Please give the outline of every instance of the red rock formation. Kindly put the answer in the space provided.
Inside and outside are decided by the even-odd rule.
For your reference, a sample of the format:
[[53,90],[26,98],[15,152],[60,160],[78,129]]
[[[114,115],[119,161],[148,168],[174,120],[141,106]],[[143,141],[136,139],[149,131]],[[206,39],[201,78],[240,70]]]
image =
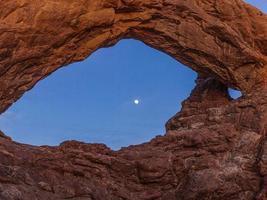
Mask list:
[[[167,132],[165,136],[157,137],[148,143],[125,148],[119,151],[112,151],[103,145],[94,145],[71,141],[62,143],[59,147],[40,147],[18,144],[0,132],[0,200],[36,199],[41,200],[74,199],[117,200],[124,199],[135,200],[210,199],[267,199],[267,155],[266,136],[267,98],[265,94],[266,88],[267,46],[267,17],[263,13],[239,0],[218,0],[214,1],[198,0],[100,0],[91,1],[81,0],[57,1],[11,0],[0,2],[0,113],[4,111],[25,92],[33,87],[36,82],[44,78],[60,67],[76,61],[82,60],[99,48],[113,45],[120,39],[129,37],[138,39],[153,47],[163,51],[200,73],[196,86],[191,95],[183,104],[183,109],[166,124]],[[241,89],[244,96],[237,100],[232,100],[227,93],[227,85]]]
[[254,89],[253,86],[265,80],[267,57],[267,36],[266,15],[240,0],[218,0],[214,1],[198,0],[103,0],[88,1],[86,0],[54,1],[45,0],[37,3],[33,0],[11,0],[1,1],[0,28],[0,112],[2,112],[35,84],[38,80],[42,79],[60,67],[76,61],[83,60],[98,48],[104,47],[114,44],[120,39],[129,37],[138,39],[155,48],[164,51],[176,59],[197,71],[216,78],[227,84],[248,92]]

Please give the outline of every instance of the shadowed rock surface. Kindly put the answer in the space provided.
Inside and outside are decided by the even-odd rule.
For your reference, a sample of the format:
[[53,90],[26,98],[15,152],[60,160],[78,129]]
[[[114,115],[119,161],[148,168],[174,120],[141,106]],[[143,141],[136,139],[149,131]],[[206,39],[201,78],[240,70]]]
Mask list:
[[[44,146],[40,147],[18,144],[0,132],[0,200],[26,200],[30,199],[45,200],[69,199],[78,200],[146,200],[241,199],[267,199],[267,154],[266,133],[267,97],[266,90],[267,46],[267,18],[265,14],[239,0],[123,0],[103,0],[89,1],[83,0],[57,1],[11,0],[0,2],[1,7],[0,18],[0,113],[4,112],[7,108],[38,82],[60,67],[84,59],[99,48],[112,45],[122,38],[136,38],[155,48],[165,52],[199,73],[196,86],[191,95],[183,104],[182,110],[166,123],[166,135],[153,139],[148,143],[124,148],[119,151],[112,151],[104,145],[67,141],[56,147]],[[240,89],[244,95],[237,100],[232,100],[227,92],[228,85]]]

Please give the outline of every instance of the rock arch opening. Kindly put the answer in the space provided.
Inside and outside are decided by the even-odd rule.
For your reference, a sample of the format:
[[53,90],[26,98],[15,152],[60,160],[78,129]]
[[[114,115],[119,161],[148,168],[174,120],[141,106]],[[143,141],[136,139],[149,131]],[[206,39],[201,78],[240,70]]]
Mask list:
[[[57,145],[66,140],[77,140],[92,143],[103,143],[114,149],[140,143],[147,142],[157,135],[165,134],[165,122],[181,108],[181,102],[188,97],[195,84],[196,73],[165,54],[149,47],[143,43],[136,40],[129,39],[121,41],[113,47],[100,49],[87,59],[83,61],[61,69],[37,84],[32,90],[27,93],[6,112],[0,119],[0,129],[17,141],[35,145]],[[137,106],[135,100],[139,101]]]
[[[137,0],[131,1],[92,1],[85,4],[81,1],[73,2],[74,1],[62,2],[46,1],[37,5],[33,3],[25,4],[21,7],[20,3],[3,2],[3,6],[9,9],[0,15],[0,19],[3,25],[1,36],[0,69],[1,73],[0,108],[1,114],[27,91],[31,89],[36,83],[64,65],[83,60],[99,48],[109,46],[114,44],[123,38],[134,38],[142,41],[149,45],[170,55],[177,60],[198,72],[216,78],[230,87],[240,89],[244,93],[250,93],[266,83],[266,36],[267,32],[266,23],[266,15],[262,12],[247,4],[241,0],[233,2],[229,1],[223,3],[223,8],[217,9],[213,4],[196,1],[162,1],[148,0],[144,2]],[[29,10],[33,10],[29,17]]]
[[[165,136],[155,138],[146,144],[129,147],[115,152],[102,145],[92,145],[72,141],[64,143],[57,147],[35,147],[14,142],[0,132],[0,155],[1,159],[0,172],[0,199],[97,199],[160,199],[164,200],[185,199],[266,199],[266,165],[266,110],[267,42],[267,18],[265,14],[241,0],[206,1],[196,0],[136,0],[54,1],[46,0],[35,3],[35,1],[11,0],[1,2],[0,23],[0,113],[2,113],[39,81],[64,65],[83,60],[99,48],[109,46],[124,38],[136,38],[157,49],[163,51],[198,72],[197,84],[191,95],[183,104],[183,109],[167,123],[168,132]],[[228,86],[241,90],[245,97],[232,102],[228,92]]]
[[241,97],[242,97],[242,92],[239,90],[234,89],[230,88],[228,88],[228,91],[231,98],[235,100]]

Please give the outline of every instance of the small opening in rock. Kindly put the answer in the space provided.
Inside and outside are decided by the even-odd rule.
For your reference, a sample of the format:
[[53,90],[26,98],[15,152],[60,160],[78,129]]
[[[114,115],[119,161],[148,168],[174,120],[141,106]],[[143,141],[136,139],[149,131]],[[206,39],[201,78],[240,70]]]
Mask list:
[[99,50],[85,60],[60,69],[39,83],[10,108],[7,112],[0,116],[0,129],[16,141],[36,145],[57,145],[66,140],[77,140],[92,143],[103,143],[115,150],[121,147],[148,141],[157,135],[165,134],[165,123],[181,108],[180,103],[188,97],[195,84],[196,73],[179,63],[168,55],[151,48],[136,40],[123,40],[113,47]]
[[241,97],[242,95],[241,91],[235,89],[229,88],[228,91],[229,91],[229,95],[230,95],[232,99],[237,99]]

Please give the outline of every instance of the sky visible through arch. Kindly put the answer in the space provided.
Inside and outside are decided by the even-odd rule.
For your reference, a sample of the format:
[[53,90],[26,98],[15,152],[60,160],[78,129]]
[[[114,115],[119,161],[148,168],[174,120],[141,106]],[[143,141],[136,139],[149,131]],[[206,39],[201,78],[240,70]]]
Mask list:
[[[100,49],[83,62],[73,64],[67,67],[62,68],[44,80],[38,83],[32,90],[27,93],[5,113],[0,116],[0,129],[10,136],[16,141],[36,145],[57,145],[65,140],[78,140],[90,143],[104,143],[115,150],[123,146],[142,143],[148,141],[157,135],[164,134],[164,125],[167,120],[180,110],[182,101],[187,98],[195,84],[196,73],[176,61],[167,55],[151,48],[138,41],[132,40],[123,40],[111,48]],[[249,2],[267,12],[267,1],[259,0],[250,0]],[[230,91],[234,96],[238,96],[238,92]],[[139,104],[135,104],[134,100],[139,100]]]

